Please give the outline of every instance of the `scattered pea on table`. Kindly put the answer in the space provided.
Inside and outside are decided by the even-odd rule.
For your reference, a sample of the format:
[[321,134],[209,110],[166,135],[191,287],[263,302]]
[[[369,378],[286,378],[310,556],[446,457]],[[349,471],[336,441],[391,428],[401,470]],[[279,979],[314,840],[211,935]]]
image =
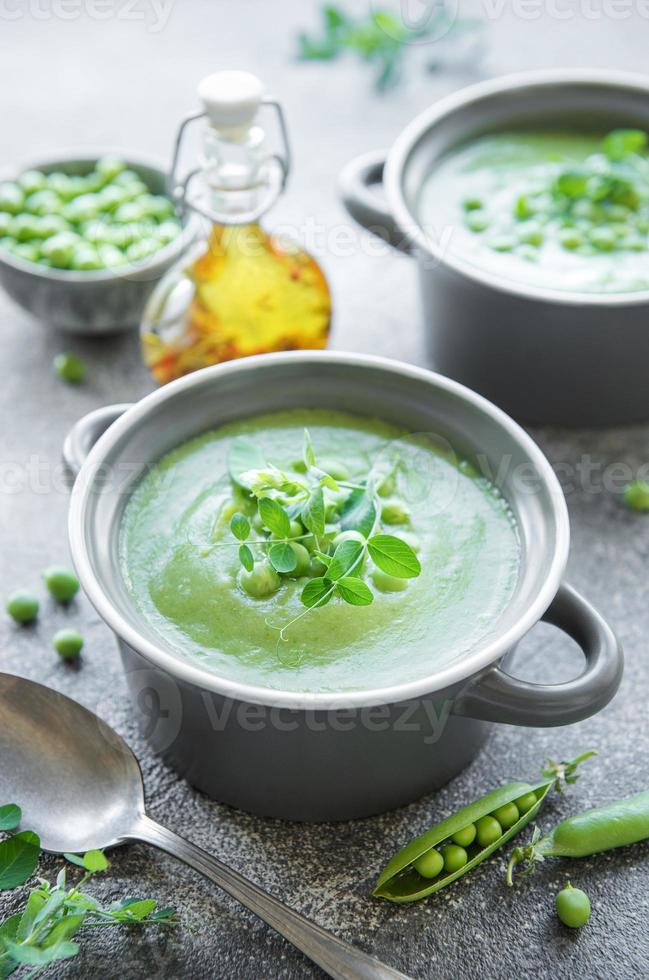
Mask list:
[[53,647],[62,659],[67,660],[73,660],[77,658],[84,644],[84,640],[80,633],[75,630],[66,628],[58,631],[53,638]]
[[19,624],[27,624],[31,622],[36,618],[39,608],[39,603],[37,598],[31,592],[20,590],[11,594],[8,599],[6,605],[6,609],[10,616]]
[[58,601],[64,603],[68,602],[75,596],[79,589],[80,584],[77,578],[73,572],[67,568],[62,566],[50,566],[44,573],[44,578],[46,586],[53,597]]
[[55,371],[60,378],[70,384],[79,384],[85,379],[86,373],[86,364],[81,358],[72,353],[60,353],[54,358],[53,365]]

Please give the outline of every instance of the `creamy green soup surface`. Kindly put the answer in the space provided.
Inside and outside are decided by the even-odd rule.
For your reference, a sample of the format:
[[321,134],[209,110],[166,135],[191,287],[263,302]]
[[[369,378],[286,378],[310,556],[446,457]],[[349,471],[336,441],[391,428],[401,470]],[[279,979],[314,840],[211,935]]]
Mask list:
[[[198,436],[166,455],[143,476],[125,505],[120,536],[120,565],[128,591],[150,630],[180,656],[197,660],[226,679],[284,690],[308,692],[356,691],[416,680],[488,639],[515,588],[519,566],[519,539],[510,507],[489,482],[424,436],[414,437],[383,421],[321,409],[295,409],[242,420]],[[370,605],[352,606],[336,597],[321,607],[306,609],[299,596],[313,572],[281,576],[282,586],[266,597],[251,596],[241,584],[244,575],[230,521],[234,512],[253,513],[250,497],[233,483],[228,471],[228,454],[235,440],[253,441],[270,464],[299,479],[304,477],[299,461],[306,426],[318,463],[331,469],[343,463],[349,482],[360,487],[370,471],[386,473],[380,505],[386,515],[406,522],[376,529],[407,540],[420,558],[420,575],[386,586],[368,556],[357,573],[375,596]],[[253,527],[248,541],[258,563],[263,556],[264,534]],[[286,642],[278,641],[278,628],[301,616],[286,632]],[[325,501],[336,496],[325,487]],[[334,547],[323,539],[322,552]]]
[[605,293],[628,292],[649,289],[649,162],[646,133],[635,130],[617,130],[608,134],[561,131],[513,131],[486,135],[461,145],[442,158],[423,184],[418,203],[418,217],[429,236],[442,247],[473,265],[511,281],[566,291]]

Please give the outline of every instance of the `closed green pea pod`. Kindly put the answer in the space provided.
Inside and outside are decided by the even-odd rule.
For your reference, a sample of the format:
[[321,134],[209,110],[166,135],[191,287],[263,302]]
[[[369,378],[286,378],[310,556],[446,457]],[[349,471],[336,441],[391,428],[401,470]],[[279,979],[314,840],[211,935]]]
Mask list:
[[527,870],[531,870],[535,863],[549,857],[559,857],[580,858],[636,843],[649,837],[649,789],[633,797],[589,810],[566,819],[559,824],[546,836],[532,840],[530,845],[515,848],[508,865],[506,882],[513,884],[513,870],[519,862],[524,862]]

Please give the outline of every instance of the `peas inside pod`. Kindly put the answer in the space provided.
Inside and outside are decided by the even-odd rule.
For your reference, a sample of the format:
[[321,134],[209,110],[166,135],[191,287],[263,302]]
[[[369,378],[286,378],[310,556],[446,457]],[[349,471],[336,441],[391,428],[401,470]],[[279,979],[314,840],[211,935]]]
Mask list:
[[431,828],[408,844],[389,862],[379,877],[373,894],[396,903],[416,901],[442,889],[475,867],[524,828],[536,815],[552,790],[576,779],[575,772],[579,764],[593,754],[589,752],[570,762],[549,764],[543,771],[546,778],[538,783],[512,782],[489,793]]
[[36,170],[25,171],[16,181],[0,183],[0,248],[24,260],[60,270],[95,271],[141,262],[175,239],[182,228],[170,199],[164,195],[153,194],[140,176],[119,159],[101,158],[87,174],[74,174],[57,171],[46,173]]

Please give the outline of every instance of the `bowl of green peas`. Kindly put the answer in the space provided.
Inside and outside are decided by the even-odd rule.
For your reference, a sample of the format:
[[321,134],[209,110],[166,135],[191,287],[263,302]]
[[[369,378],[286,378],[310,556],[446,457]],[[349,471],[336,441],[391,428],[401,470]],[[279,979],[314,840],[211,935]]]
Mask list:
[[145,159],[105,152],[83,155],[79,152],[25,165],[0,181],[0,283],[16,303],[49,327],[77,334],[109,334],[137,327],[146,301],[156,283],[189,245],[196,231],[195,222],[178,215],[166,191],[166,174],[162,167]]

